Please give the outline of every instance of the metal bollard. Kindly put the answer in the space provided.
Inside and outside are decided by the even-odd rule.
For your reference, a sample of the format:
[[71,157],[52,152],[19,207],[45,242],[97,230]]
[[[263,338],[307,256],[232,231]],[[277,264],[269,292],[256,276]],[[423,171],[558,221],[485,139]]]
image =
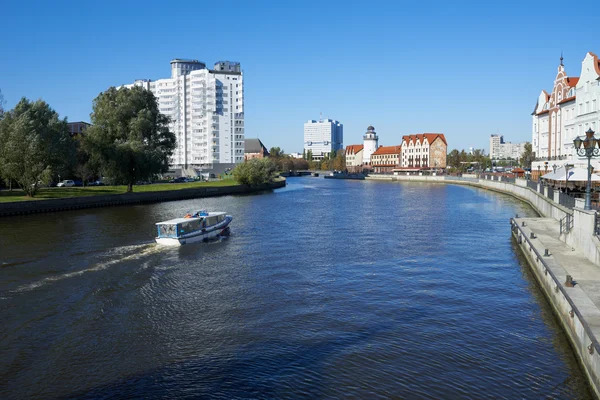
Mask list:
[[571,275],[567,275],[565,285],[568,287],[574,287],[573,279]]
[[530,234],[530,238],[533,239],[537,238],[536,237],[536,236],[532,231]]
[[544,256],[546,257],[550,256],[549,249],[545,249],[545,251]]

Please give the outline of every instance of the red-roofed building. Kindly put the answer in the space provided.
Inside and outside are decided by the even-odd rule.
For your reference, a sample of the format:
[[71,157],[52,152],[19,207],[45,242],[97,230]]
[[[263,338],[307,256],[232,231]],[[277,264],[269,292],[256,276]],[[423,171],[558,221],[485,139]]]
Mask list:
[[346,167],[348,171],[353,173],[358,172],[362,172],[364,145],[348,145],[345,150],[345,155]]
[[401,146],[402,150],[400,162],[400,166],[404,168],[419,168],[423,169],[436,168],[446,168],[447,143],[444,134],[440,133],[425,133],[423,134],[418,134],[403,136]]
[[371,164],[374,173],[392,173],[393,169],[398,167],[400,162],[401,146],[380,146],[376,151],[371,154]]

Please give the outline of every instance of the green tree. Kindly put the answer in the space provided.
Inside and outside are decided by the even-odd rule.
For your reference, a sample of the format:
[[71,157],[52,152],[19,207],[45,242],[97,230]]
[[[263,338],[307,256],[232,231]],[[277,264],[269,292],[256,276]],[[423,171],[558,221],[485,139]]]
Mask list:
[[307,156],[306,157],[307,161],[312,162],[313,160],[313,155],[312,150],[308,150],[307,152]]
[[35,196],[39,186],[48,184],[54,175],[67,170],[74,160],[75,145],[68,131],[66,119],[61,120],[56,112],[45,102],[41,100],[31,102],[23,97],[13,110],[6,112],[0,122],[0,173],[4,178],[15,182],[30,197]]
[[525,168],[531,168],[532,161],[534,161],[535,157],[535,155],[532,150],[532,146],[531,143],[527,142],[524,146],[524,150],[522,154],[521,155],[521,165]]
[[0,118],[1,120],[4,113],[4,106],[5,102],[4,97],[0,89]]
[[307,156],[306,149],[303,149],[303,154],[302,158],[305,160],[307,160]]
[[234,178],[239,184],[256,185],[270,182],[274,179],[277,169],[275,163],[269,158],[265,158],[261,159],[252,159],[237,165],[232,172]]
[[272,147],[269,151],[270,157],[277,159],[278,159],[284,156],[285,153],[284,152],[280,147]]
[[454,149],[448,154],[447,159],[447,165],[456,169],[460,168],[460,154],[458,150]]
[[132,192],[134,181],[150,179],[154,175],[168,171],[169,160],[176,146],[176,137],[168,128],[169,118],[159,112],[157,101],[153,93],[138,86],[129,89],[125,88],[117,89],[113,87],[102,93],[94,100],[91,118],[92,126],[87,129],[83,141],[84,146],[93,162],[97,164],[103,174],[115,180],[127,184],[127,192]]
[[338,150],[337,153],[332,161],[332,166],[334,170],[342,171],[346,169],[345,151],[342,149],[343,150]]

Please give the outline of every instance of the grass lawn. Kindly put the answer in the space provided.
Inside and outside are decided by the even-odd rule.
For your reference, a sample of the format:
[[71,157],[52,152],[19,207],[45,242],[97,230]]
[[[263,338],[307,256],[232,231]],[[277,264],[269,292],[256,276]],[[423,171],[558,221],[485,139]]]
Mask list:
[[[21,189],[6,190],[0,190],[0,202],[30,201],[50,199],[68,198],[86,196],[117,194],[126,193],[126,186],[91,186],[89,187],[63,187],[43,188],[39,189],[34,198],[27,198]],[[236,181],[232,179],[218,181],[206,182],[178,183],[162,183],[146,185],[134,185],[133,189],[133,193],[165,191],[192,188],[211,187],[232,186],[239,185]]]

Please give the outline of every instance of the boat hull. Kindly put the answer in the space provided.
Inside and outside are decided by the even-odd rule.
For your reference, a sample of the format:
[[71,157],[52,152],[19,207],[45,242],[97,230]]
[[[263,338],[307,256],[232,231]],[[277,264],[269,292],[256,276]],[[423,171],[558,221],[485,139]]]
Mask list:
[[177,238],[156,237],[155,239],[158,244],[169,246],[180,246],[188,244],[210,240],[219,236],[229,229],[229,225],[232,220],[232,216],[227,216],[223,222],[203,231],[199,231]]

